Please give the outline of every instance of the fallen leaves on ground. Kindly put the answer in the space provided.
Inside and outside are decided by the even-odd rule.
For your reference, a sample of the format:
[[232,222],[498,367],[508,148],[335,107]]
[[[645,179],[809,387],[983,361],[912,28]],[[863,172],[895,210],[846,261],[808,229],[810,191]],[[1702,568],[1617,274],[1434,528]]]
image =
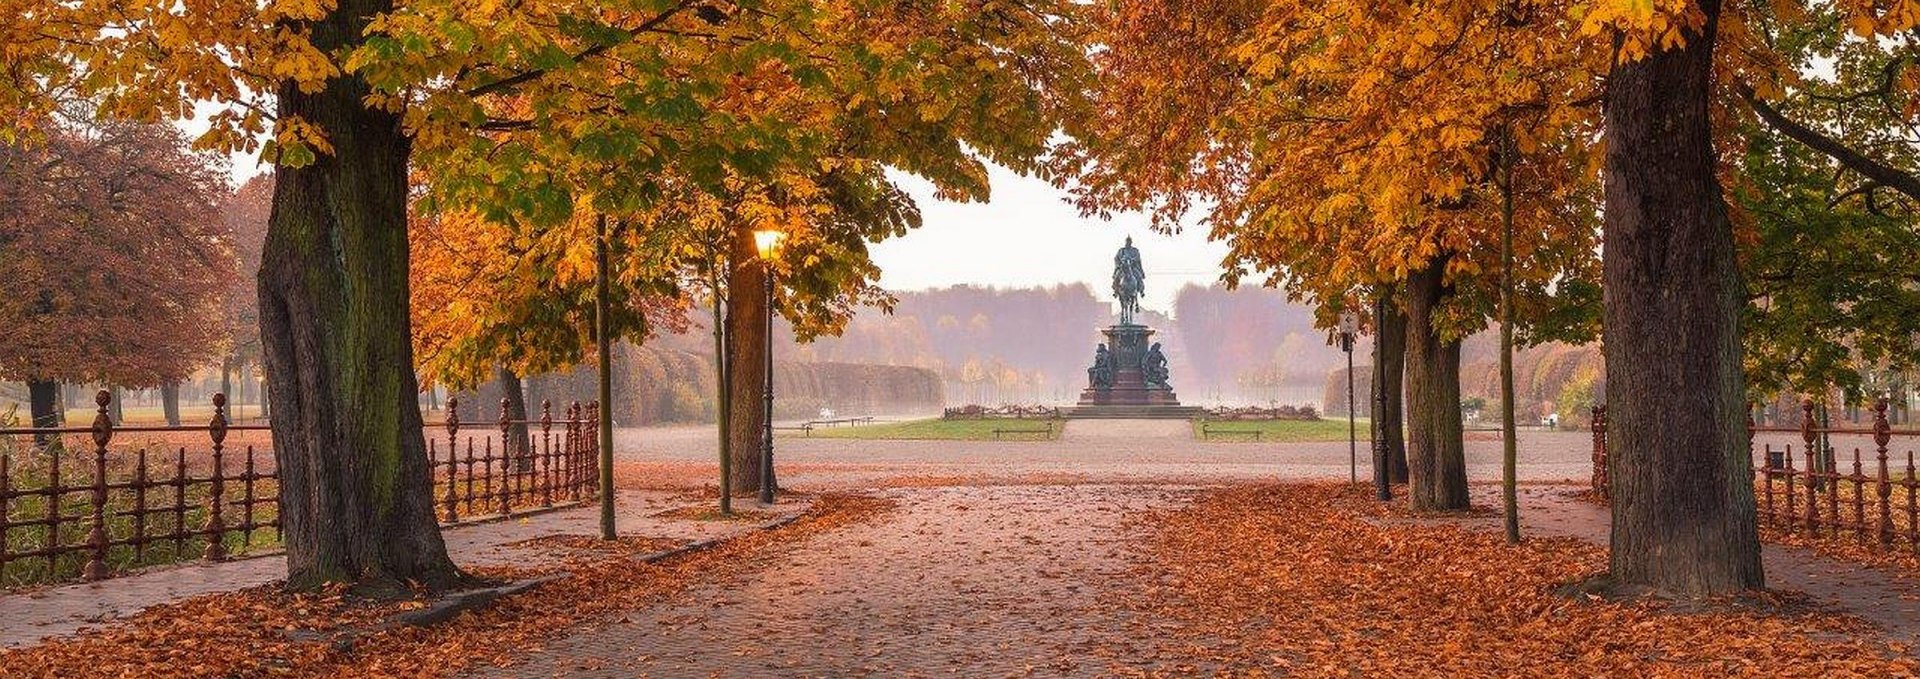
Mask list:
[[778,518],[780,514],[769,511],[736,508],[729,514],[722,514],[716,506],[702,504],[677,507],[653,513],[650,517],[680,520],[713,521],[762,522]]
[[1920,575],[1920,554],[1915,548],[1897,542],[1890,546],[1882,547],[1872,537],[1862,537],[1849,533],[1838,535],[1810,535],[1801,527],[1790,529],[1770,521],[1764,516],[1760,518],[1759,530],[1762,541],[1771,544],[1807,549],[1826,557],[1841,561],[1872,566],[1894,571],[1899,575],[1911,578]]
[[568,555],[588,553],[614,553],[624,555],[651,554],[685,545],[687,540],[644,536],[621,536],[609,542],[596,536],[580,535],[545,535],[512,543],[511,546],[535,548]]
[[1911,676],[1920,673],[1920,663],[1858,619],[1796,605],[1793,596],[1765,596],[1761,605],[1678,606],[1647,600],[1615,602],[1564,597],[1555,588],[1593,576],[1606,566],[1604,549],[1569,539],[1531,539],[1520,545],[1506,545],[1499,536],[1443,523],[1402,521],[1406,513],[1374,504],[1364,490],[1328,484],[1230,488],[1209,493],[1189,507],[1150,516],[1151,539],[1139,546],[1154,560],[1144,575],[1155,585],[1137,593],[1130,605],[1145,616],[1175,621],[1163,643],[1192,655],[1203,671],[1244,675],[1341,676]]
[[[567,632],[571,626],[647,604],[696,582],[754,567],[753,554],[873,516],[891,505],[886,501],[854,495],[822,495],[800,519],[778,530],[751,532],[704,551],[645,565],[632,558],[655,550],[645,541],[617,541],[610,549],[586,550],[567,555],[561,565],[536,569],[474,568],[475,575],[491,579],[518,579],[564,571],[572,576],[432,627],[397,627],[360,636],[347,644],[335,644],[327,632],[366,631],[396,612],[420,606],[417,601],[368,604],[334,594],[292,595],[267,587],[201,597],[150,608],[128,620],[94,631],[25,648],[0,651],[0,665],[7,677],[229,677],[282,676],[425,677],[450,675],[475,665],[507,665],[543,640]],[[314,632],[294,641],[287,630]]]

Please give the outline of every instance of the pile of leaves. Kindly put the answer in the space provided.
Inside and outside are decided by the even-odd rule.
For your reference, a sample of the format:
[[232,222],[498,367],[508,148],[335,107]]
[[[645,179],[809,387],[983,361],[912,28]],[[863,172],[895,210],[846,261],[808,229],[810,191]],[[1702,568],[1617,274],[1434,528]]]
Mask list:
[[270,586],[234,593],[199,597],[149,609],[121,624],[28,648],[0,651],[0,666],[8,677],[137,676],[141,677],[280,676],[428,677],[453,675],[474,666],[511,664],[518,655],[573,626],[651,603],[694,583],[754,567],[756,555],[871,516],[891,506],[885,501],[857,496],[831,495],[818,498],[802,518],[777,530],[751,533],[704,551],[648,564],[635,563],[632,557],[655,550],[652,541],[619,541],[613,548],[568,552],[560,565],[535,569],[509,568],[474,569],[475,576],[500,581],[563,572],[570,576],[436,626],[380,628],[380,622],[397,612],[423,606],[424,600],[368,603],[333,593],[313,595],[286,594]]
[[1207,494],[1190,506],[1150,516],[1152,538],[1140,546],[1152,586],[1135,594],[1130,605],[1143,614],[1171,622],[1169,642],[1194,657],[1200,669],[1245,675],[1438,676],[1727,676],[1911,676],[1920,672],[1920,661],[1904,655],[1909,649],[1885,641],[1863,620],[1811,609],[1791,595],[1762,594],[1738,601],[1680,602],[1651,599],[1612,601],[1567,592],[1565,585],[1596,576],[1607,564],[1602,548],[1569,539],[1534,539],[1508,546],[1495,534],[1472,531],[1450,523],[1401,521],[1403,511],[1373,503],[1364,489],[1326,484],[1228,488]]

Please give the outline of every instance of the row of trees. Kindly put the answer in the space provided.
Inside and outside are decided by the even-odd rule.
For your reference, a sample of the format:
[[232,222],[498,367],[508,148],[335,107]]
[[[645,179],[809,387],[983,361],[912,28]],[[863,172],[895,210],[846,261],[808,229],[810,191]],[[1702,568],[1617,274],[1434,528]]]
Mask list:
[[[340,0],[329,3],[210,2],[186,8],[29,1],[0,32],[0,107],[12,122],[43,119],[59,93],[88,97],[103,117],[153,120],[212,110],[202,148],[258,151],[277,166],[257,282],[261,353],[275,399],[272,419],[291,587],[346,581],[367,593],[402,593],[410,583],[438,589],[462,580],[434,525],[416,397],[415,341],[429,377],[455,384],[501,370],[526,373],[587,356],[592,336],[582,315],[598,238],[608,239],[614,308],[603,332],[638,339],[694,302],[724,310],[716,339],[731,394],[754,393],[760,381],[770,305],[806,334],[834,331],[858,303],[885,303],[866,246],[918,224],[918,211],[886,174],[897,169],[931,180],[943,199],[984,199],[987,161],[1033,172],[1063,114],[1084,90],[1084,57],[1069,2],[901,3],[671,0],[649,3],[470,3]],[[737,483],[751,486],[761,473],[750,450],[758,416],[743,408],[729,421]],[[779,260],[762,264],[752,249],[751,231],[772,226],[790,235]],[[783,285],[772,300],[762,294],[762,277],[777,272]],[[35,126],[10,127],[8,139],[35,136]],[[409,306],[415,286],[432,307]]]
[[0,300],[0,379],[26,383],[32,424],[37,427],[58,426],[64,404],[61,383],[97,383],[126,388],[161,388],[168,420],[178,423],[178,386],[190,373],[227,354],[233,336],[249,336],[252,330],[229,334],[228,327],[246,324],[233,307],[237,240],[219,215],[229,200],[224,167],[189,149],[187,140],[171,125],[93,120],[71,107],[43,118],[31,129],[35,143],[0,143],[0,234],[0,279],[8,282]]
[[[1792,328],[1833,327],[1811,296],[1769,288],[1759,300],[1780,333],[1742,334],[1746,280],[1805,281],[1791,258],[1740,257],[1767,229],[1802,228],[1804,208],[1854,214],[1896,233],[1920,189],[1907,154],[1911,7],[1863,3],[1722,6],[1717,0],[1440,2],[1408,4],[1131,0],[1093,5],[1047,0],[943,3],[773,0],[476,4],[436,0],[114,6],[41,0],[0,29],[0,104],[8,142],[58,143],[44,123],[65,99],[84,97],[102,118],[153,121],[211,110],[201,148],[257,151],[277,165],[257,278],[260,354],[277,401],[272,414],[291,586],[346,580],[373,594],[459,581],[433,522],[413,365],[452,385],[572,364],[589,354],[595,243],[606,241],[615,310],[600,332],[639,340],[700,304],[715,310],[716,368],[735,404],[759,393],[772,306],[805,338],[839,330],[855,305],[888,305],[866,245],[918,225],[919,213],[888,173],[921,175],[946,199],[984,199],[988,161],[1057,178],[1089,213],[1146,208],[1168,226],[1198,208],[1215,238],[1229,242],[1228,281],[1258,274],[1316,307],[1319,321],[1375,306],[1389,393],[1404,372],[1412,502],[1420,509],[1466,505],[1459,403],[1460,339],[1498,316],[1508,346],[1604,334],[1616,484],[1613,572],[1623,580],[1701,594],[1761,585],[1740,421],[1746,396],[1742,346],[1777,347],[1790,365],[1860,366],[1906,360],[1898,346],[1850,336],[1844,358],[1801,352]],[[721,407],[721,427],[738,487],[757,484],[757,409]],[[790,235],[778,259],[759,262],[751,232],[771,227]],[[1720,175],[1756,178],[1757,193],[1730,206]],[[1845,314],[1836,322],[1872,335],[1894,323]],[[1860,293],[1898,306],[1901,285]],[[1810,65],[1832,62],[1836,78],[1807,80]],[[760,292],[768,274],[783,282],[772,298]],[[1823,228],[1868,228],[1848,217]]]
[[[1696,595],[1762,585],[1742,418],[1751,393],[1861,382],[1873,371],[1900,370],[1914,361],[1913,213],[1913,24],[1920,17],[1908,3],[1559,2],[1295,3],[1124,1],[1096,11],[1101,85],[1095,107],[1057,162],[1085,212],[1146,208],[1168,227],[1197,210],[1214,237],[1230,243],[1229,281],[1257,274],[1318,307],[1323,326],[1344,309],[1374,315],[1389,379],[1404,369],[1412,504],[1421,509],[1464,509],[1467,501],[1459,417],[1459,341],[1492,320],[1503,320],[1503,404],[1512,405],[1511,347],[1603,336],[1614,487],[1613,577]],[[1508,483],[1509,536],[1519,538]]]

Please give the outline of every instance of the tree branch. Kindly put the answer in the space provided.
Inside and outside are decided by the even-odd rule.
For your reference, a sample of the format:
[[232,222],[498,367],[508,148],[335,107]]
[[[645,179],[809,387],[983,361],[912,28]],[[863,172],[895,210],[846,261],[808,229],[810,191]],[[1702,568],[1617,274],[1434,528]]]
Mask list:
[[[674,5],[635,27],[627,30],[623,39],[596,45],[586,48],[572,56],[570,61],[575,63],[606,51],[633,39],[635,36],[653,29],[671,18],[675,15],[698,4],[705,8],[704,0],[682,0]],[[478,97],[502,92],[542,77],[550,71],[542,68],[523,72],[470,89],[465,93],[471,97]],[[702,18],[711,20],[707,12],[700,12]]]
[[1807,147],[1830,157],[1870,180],[1916,200],[1920,200],[1920,177],[1866,156],[1836,139],[1788,118],[1768,103],[1758,98],[1751,88],[1743,85],[1739,91],[1741,97],[1763,122],[1777,131]]

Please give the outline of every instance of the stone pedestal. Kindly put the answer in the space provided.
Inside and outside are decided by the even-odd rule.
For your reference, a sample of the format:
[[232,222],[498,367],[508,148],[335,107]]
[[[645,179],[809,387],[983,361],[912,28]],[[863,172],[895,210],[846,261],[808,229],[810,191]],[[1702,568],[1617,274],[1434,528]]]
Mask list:
[[1171,389],[1163,386],[1150,387],[1146,382],[1141,365],[1142,360],[1152,343],[1149,339],[1155,332],[1148,326],[1127,324],[1111,326],[1102,330],[1114,361],[1114,379],[1110,388],[1095,388],[1091,386],[1084,390],[1078,404],[1084,406],[1180,406],[1177,397]]

